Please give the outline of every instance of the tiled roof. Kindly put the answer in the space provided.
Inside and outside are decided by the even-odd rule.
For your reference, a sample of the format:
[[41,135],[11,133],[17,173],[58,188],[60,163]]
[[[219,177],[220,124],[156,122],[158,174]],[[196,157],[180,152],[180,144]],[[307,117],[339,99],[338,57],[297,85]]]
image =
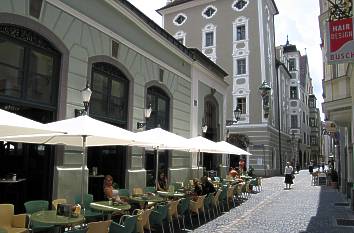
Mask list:
[[192,0],[175,0],[171,2],[165,6],[155,11],[158,11],[169,8],[175,6],[179,5],[184,3],[194,1]]

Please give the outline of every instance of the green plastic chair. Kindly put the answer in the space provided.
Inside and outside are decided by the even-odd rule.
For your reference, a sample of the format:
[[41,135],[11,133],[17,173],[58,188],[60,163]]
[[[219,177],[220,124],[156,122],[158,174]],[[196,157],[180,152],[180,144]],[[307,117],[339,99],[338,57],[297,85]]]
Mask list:
[[129,197],[130,195],[130,193],[128,189],[119,189],[118,194],[120,195],[118,196]]
[[228,187],[227,186],[223,186],[222,189],[222,191],[220,195],[219,200],[222,206],[223,212],[225,212],[224,206],[224,202],[227,202],[227,191]]
[[[150,214],[149,218],[151,226],[152,225],[160,225],[162,229],[162,232],[164,233],[163,221],[166,220],[167,220],[168,210],[168,206],[166,205],[157,205],[152,211]],[[170,231],[171,233],[171,228]],[[169,226],[170,228],[170,225]]]
[[[186,229],[185,224],[185,214],[188,213],[189,208],[190,198],[181,198],[178,206],[178,213],[180,217],[181,215],[182,219],[184,230]],[[191,224],[192,225],[193,225],[192,221]]]
[[210,220],[211,220],[210,209],[212,208],[211,206],[214,194],[213,193],[209,193],[204,200],[204,210],[207,211],[208,211],[209,219]]
[[[84,197],[84,203],[85,213],[84,215],[86,220],[89,221],[99,219],[103,219],[103,214],[99,212],[95,211],[92,208],[91,210],[90,203],[94,202],[93,201],[93,195],[91,194],[85,194]],[[81,196],[76,196],[75,199],[75,204],[81,204]]]
[[156,188],[152,186],[149,186],[144,188],[144,193],[155,193],[156,192]]
[[[32,200],[34,201],[29,201],[24,203],[24,204],[26,211],[27,214],[32,214],[36,212],[44,210],[48,210],[49,204],[49,202],[45,200]],[[30,220],[30,227],[32,230],[32,232],[49,231],[53,229],[54,229],[55,226],[53,225],[45,224],[33,221]]]
[[112,222],[110,226],[109,233],[131,233],[135,232],[136,229],[137,217],[136,215],[124,215],[120,218],[119,223]]

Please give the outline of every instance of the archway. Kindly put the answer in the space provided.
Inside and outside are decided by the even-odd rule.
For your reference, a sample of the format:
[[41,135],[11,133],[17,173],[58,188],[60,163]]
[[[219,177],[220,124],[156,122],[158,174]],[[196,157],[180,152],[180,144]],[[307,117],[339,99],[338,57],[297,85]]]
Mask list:
[[[117,126],[121,128],[127,129],[128,123],[128,107],[129,87],[130,83],[123,72],[118,68],[112,64],[105,62],[96,62],[92,64],[91,77],[91,81],[92,95],[90,103],[90,116],[95,118]],[[88,153],[88,167],[91,171],[95,167],[97,170],[98,174],[112,175],[114,181],[119,188],[125,188],[125,177],[127,154],[127,146],[107,146],[105,147],[97,147],[89,148]],[[103,199],[102,184],[102,180],[97,181],[94,176],[91,176],[89,180],[89,191],[93,192],[95,199]],[[100,187],[98,192],[96,187]]]
[[[219,109],[217,101],[213,95],[207,95],[204,101],[204,121],[207,126],[207,130],[204,134],[204,137],[208,139],[213,141],[217,141],[218,140],[219,132],[218,117]],[[207,171],[218,171],[219,164],[221,163],[221,157],[214,154],[207,153],[203,153],[203,166],[206,170]]]
[[[150,117],[146,121],[146,130],[152,129],[158,127],[163,129],[169,131],[170,127],[170,98],[166,91],[159,87],[154,85],[147,88],[147,100],[146,102],[147,106],[151,105],[152,111]],[[145,168],[147,172],[147,177],[146,184],[149,186],[154,186],[156,164],[156,151],[145,151]],[[168,150],[163,151],[159,151],[159,165],[158,169],[166,174],[170,165],[170,155]]]
[[[58,51],[54,45],[41,35],[28,28],[12,24],[6,24],[0,24],[0,108],[7,110],[43,123],[53,122],[58,114],[58,105],[61,62],[62,54]],[[12,143],[0,142],[0,177],[6,177],[11,173],[16,173],[18,181],[10,187],[1,187],[0,202],[6,202],[15,204],[16,211],[22,211],[24,202],[28,200],[39,199],[51,200],[52,194],[54,163],[54,147],[50,146],[37,145],[18,143]],[[43,26],[39,25],[38,30]]]

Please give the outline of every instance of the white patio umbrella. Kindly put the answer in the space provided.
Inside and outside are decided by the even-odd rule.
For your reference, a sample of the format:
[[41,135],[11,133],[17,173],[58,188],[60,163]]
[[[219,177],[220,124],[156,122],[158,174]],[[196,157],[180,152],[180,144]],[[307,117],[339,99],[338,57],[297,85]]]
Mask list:
[[252,155],[252,154],[240,148],[225,141],[221,141],[216,143],[217,144],[219,148],[223,148],[226,152],[228,154],[245,155]]
[[225,149],[227,154],[228,154],[228,160],[230,164],[230,154],[242,155],[246,155],[248,156],[252,155],[252,154],[236,146],[225,141],[221,141],[216,143],[219,147]]
[[225,153],[225,151],[220,149],[216,143],[215,142],[201,136],[196,136],[198,137],[191,138],[187,140],[193,145],[193,149],[192,147],[191,152],[198,152],[197,157],[197,161],[198,173],[199,171],[200,152],[215,153]]
[[156,162],[155,181],[157,186],[158,179],[158,175],[159,169],[158,170],[159,160],[159,150],[172,149],[177,150],[190,151],[190,143],[187,139],[183,137],[160,128],[152,129],[136,133],[136,141],[131,146],[148,147],[153,148],[156,152]]
[[75,146],[82,147],[83,152],[82,161],[82,175],[81,198],[83,203],[84,189],[84,176],[86,160],[87,147],[98,146],[121,145],[128,145],[134,143],[135,135],[134,133],[92,118],[86,115],[74,118],[68,119],[46,124],[47,127],[51,129],[64,131],[68,134],[46,134],[25,136],[25,135],[9,137],[4,138],[8,141],[18,142],[39,144],[62,145]]
[[61,130],[52,130],[44,124],[34,121],[10,112],[0,109],[0,137],[12,136],[19,135],[27,135],[38,134],[51,133],[55,133],[64,132]]

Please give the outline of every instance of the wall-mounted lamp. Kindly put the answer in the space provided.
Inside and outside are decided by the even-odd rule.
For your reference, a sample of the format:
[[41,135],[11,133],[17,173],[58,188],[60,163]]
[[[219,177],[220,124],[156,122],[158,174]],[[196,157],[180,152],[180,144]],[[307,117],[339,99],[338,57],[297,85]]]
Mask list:
[[208,127],[203,117],[202,124],[201,128],[203,133],[205,134],[207,131]]
[[235,120],[226,120],[226,126],[230,126],[237,123],[239,121],[241,113],[241,109],[239,108],[237,108],[233,111]]
[[262,85],[259,88],[260,94],[262,98],[263,102],[264,117],[267,118],[269,113],[270,105],[270,100],[269,102],[271,88],[267,81],[263,81]]
[[[144,117],[147,118],[145,119],[150,118],[152,111],[152,109],[151,104],[149,104],[149,108],[145,109],[144,110]],[[138,129],[142,128],[146,126],[146,122],[137,122],[137,129]]]
[[89,84],[87,81],[86,86],[82,91],[81,89],[82,100],[84,105],[84,109],[75,109],[75,117],[83,115],[88,115],[89,105],[90,100],[92,93],[91,89],[90,88]]

